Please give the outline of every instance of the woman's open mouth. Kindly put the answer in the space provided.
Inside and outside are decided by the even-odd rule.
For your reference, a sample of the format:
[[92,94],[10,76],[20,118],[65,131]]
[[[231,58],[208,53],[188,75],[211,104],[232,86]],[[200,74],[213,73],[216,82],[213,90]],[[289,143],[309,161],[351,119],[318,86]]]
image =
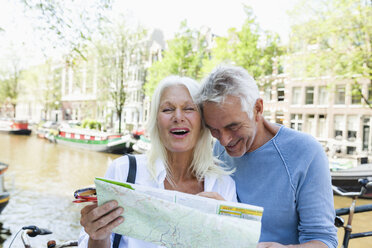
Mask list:
[[186,136],[187,136],[190,131],[190,129],[186,128],[172,128],[170,131],[171,135],[177,138],[182,138]]

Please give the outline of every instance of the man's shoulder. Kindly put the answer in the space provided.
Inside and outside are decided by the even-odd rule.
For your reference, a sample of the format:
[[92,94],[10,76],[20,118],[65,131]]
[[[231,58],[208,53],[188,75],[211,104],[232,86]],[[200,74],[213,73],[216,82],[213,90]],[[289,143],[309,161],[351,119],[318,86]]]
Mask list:
[[311,135],[306,133],[282,126],[278,133],[274,138],[274,140],[277,144],[282,145],[289,147],[301,145],[303,148],[308,147],[314,148],[314,147],[318,146],[319,148],[320,143]]
[[314,159],[318,159],[321,157],[326,157],[325,152],[322,146],[312,135],[298,131],[288,128],[282,128],[280,133],[274,142],[277,149],[281,156],[281,157],[287,166],[292,167],[301,167],[300,164],[311,164]]

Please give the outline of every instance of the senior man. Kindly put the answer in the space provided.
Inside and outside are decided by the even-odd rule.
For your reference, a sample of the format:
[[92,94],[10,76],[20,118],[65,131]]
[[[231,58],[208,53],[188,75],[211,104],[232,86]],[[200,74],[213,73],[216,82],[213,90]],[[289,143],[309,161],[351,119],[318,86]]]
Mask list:
[[302,247],[311,248],[337,248],[337,231],[334,225],[334,219],[335,215],[328,160],[322,146],[310,135],[287,128],[285,126],[268,122],[263,118],[263,101],[259,96],[257,84],[244,68],[233,66],[219,66],[204,80],[198,98],[205,122],[211,133],[217,140],[214,149],[214,154],[228,166],[236,169],[233,178],[236,183],[237,194],[240,202],[261,206],[265,209],[262,218],[261,233],[258,248]]

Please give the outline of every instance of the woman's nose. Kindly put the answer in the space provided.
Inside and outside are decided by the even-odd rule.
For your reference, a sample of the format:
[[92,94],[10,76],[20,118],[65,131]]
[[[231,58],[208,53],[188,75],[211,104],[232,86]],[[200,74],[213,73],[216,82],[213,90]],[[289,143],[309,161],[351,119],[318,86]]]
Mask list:
[[182,110],[178,109],[176,109],[174,113],[174,121],[179,122],[184,120],[184,114]]

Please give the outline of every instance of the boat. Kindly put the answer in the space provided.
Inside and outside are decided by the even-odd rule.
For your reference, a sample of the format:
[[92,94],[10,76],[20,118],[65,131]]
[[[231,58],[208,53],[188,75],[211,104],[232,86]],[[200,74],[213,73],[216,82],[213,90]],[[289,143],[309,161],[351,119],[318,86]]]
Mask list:
[[139,139],[137,141],[133,146],[133,149],[135,153],[140,154],[146,153],[150,148],[151,147],[151,143],[149,138],[145,137],[145,135],[140,135]]
[[[361,164],[347,169],[346,169],[331,171],[332,183],[333,185],[338,187],[346,191],[351,192],[359,192],[361,188],[357,180],[361,178],[365,178],[372,182],[372,164]],[[368,190],[364,197],[372,199],[372,190]]]
[[1,132],[5,132],[13,134],[26,135],[30,135],[32,131],[33,130],[29,129],[29,125],[27,120],[23,120],[7,119],[1,119],[0,122],[0,130]]
[[63,144],[77,147],[94,151],[102,152],[119,153],[117,154],[129,153],[132,151],[132,147],[135,141],[130,134],[124,135],[93,130],[89,129],[79,128],[61,127],[63,128],[59,128],[57,135],[53,135],[53,137],[48,137],[52,140],[59,144]]
[[8,203],[10,198],[9,194],[6,190],[4,184],[4,176],[5,172],[8,168],[8,165],[4,163],[0,162],[0,213],[1,213]]
[[47,121],[37,128],[36,133],[37,137],[40,138],[49,139],[49,136],[53,134],[56,135],[55,131],[56,132],[58,132],[59,123],[51,121]]

